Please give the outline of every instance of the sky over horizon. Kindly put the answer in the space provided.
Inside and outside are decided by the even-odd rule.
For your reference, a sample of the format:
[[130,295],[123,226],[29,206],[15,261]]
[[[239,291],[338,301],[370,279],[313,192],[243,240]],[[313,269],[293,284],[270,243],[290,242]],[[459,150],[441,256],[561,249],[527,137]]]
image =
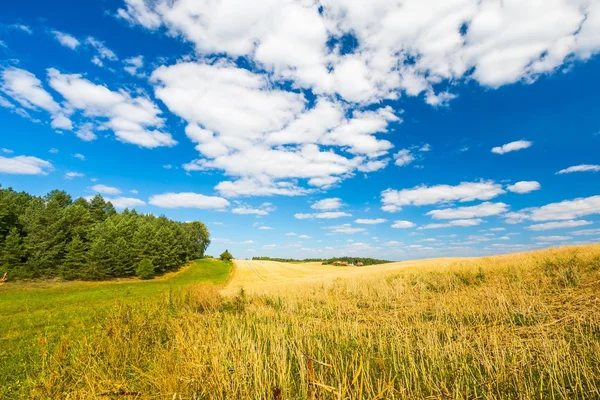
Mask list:
[[236,258],[252,257],[321,258],[346,255],[398,260],[445,256],[490,255],[559,245],[600,242],[600,1],[587,0],[448,0],[444,1],[274,0],[109,0],[86,2],[63,0],[59,4],[25,0],[4,5],[0,21],[0,185],[40,195],[59,188],[76,197],[103,195],[119,209],[130,208],[183,221],[202,220],[212,233],[209,254],[217,255],[227,247]]

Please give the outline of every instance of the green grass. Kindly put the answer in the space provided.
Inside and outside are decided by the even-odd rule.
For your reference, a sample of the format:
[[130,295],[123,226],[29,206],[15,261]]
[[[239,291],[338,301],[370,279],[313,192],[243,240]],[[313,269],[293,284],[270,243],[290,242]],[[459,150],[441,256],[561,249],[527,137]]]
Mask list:
[[40,341],[46,341],[50,348],[60,341],[61,337],[72,339],[85,336],[95,328],[94,324],[116,304],[131,304],[167,296],[172,291],[198,282],[224,283],[228,278],[232,264],[212,259],[203,259],[194,262],[179,272],[150,281],[128,280],[116,282],[21,282],[9,283],[0,287],[0,398],[12,398],[24,388],[28,376],[34,374],[39,367],[36,361],[40,359]]

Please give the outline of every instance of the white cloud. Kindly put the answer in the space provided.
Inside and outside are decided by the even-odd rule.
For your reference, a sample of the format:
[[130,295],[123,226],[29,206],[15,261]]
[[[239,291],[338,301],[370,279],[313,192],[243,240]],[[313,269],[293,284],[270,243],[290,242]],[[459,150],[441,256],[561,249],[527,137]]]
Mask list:
[[277,248],[277,245],[273,244],[269,244],[271,245],[267,245],[263,246],[263,249],[273,249]]
[[430,144],[425,144],[418,150],[421,152],[427,152],[431,151],[431,147]]
[[569,220],[565,221],[555,222],[550,222],[539,224],[530,225],[525,229],[536,231],[540,231],[566,228],[570,228],[588,225],[592,224],[592,222],[583,220]]
[[390,212],[400,211],[403,206],[412,205],[418,206],[435,204],[454,201],[464,202],[476,200],[490,200],[505,192],[500,184],[497,184],[492,181],[482,181],[476,182],[463,182],[456,186],[444,185],[438,185],[429,187],[425,186],[418,186],[414,188],[398,190],[388,189],[382,192],[382,210]]
[[121,193],[121,190],[115,187],[113,187],[101,184],[93,185],[91,189],[99,193],[110,195],[116,195]]
[[394,154],[395,164],[395,165],[400,166],[405,166],[413,162],[415,159],[414,155],[407,149],[403,149],[398,152],[399,153]]
[[23,175],[46,175],[54,169],[53,165],[49,162],[32,156],[26,156],[6,157],[0,156],[0,173]]
[[506,231],[506,228],[500,227],[496,227],[498,228],[494,228],[488,229],[491,231]]
[[93,132],[94,125],[90,123],[83,123],[75,133],[77,137],[84,141],[88,141],[86,142],[92,141],[97,139],[97,135]]
[[[12,67],[2,70],[2,84],[0,88],[3,92],[10,96],[25,108],[36,111],[40,109],[47,111],[51,115],[52,121],[51,126],[54,128],[72,130],[72,122],[65,115],[64,111],[61,107],[54,99],[42,86],[42,82],[30,72],[22,69]],[[20,115],[31,119],[28,113],[21,109]],[[11,106],[13,104],[7,103]]]
[[126,208],[130,208],[138,206],[145,206],[146,204],[145,202],[141,200],[136,198],[126,197],[118,197],[116,198],[106,198],[105,200],[111,202],[115,208],[122,209]]
[[355,228],[350,225],[352,224],[343,224],[341,225],[331,226],[323,228],[329,230],[334,233],[350,234],[361,233],[359,232],[364,232],[367,230],[363,228]]
[[476,226],[484,222],[482,219],[459,219],[457,220],[453,220],[446,223],[439,223],[429,224],[421,227],[418,229],[435,229],[453,227],[467,227]]
[[541,189],[541,185],[536,181],[520,181],[512,185],[508,185],[506,188],[508,191],[520,194],[524,194]]
[[9,25],[9,28],[15,29],[26,33],[30,35],[34,34],[33,33],[33,31],[29,26],[22,24],[11,24],[13,25]]
[[398,220],[394,222],[391,227],[394,228],[404,229],[409,228],[415,227],[416,225],[415,223],[408,221],[400,220]]
[[234,214],[249,215],[257,215],[264,216],[268,214],[276,209],[271,203],[264,203],[259,206],[255,208],[246,204],[239,203],[237,207],[233,208],[231,212]]
[[59,152],[59,150],[55,148],[51,148],[50,150],[49,148],[49,152],[53,154],[55,154]]
[[565,169],[560,170],[555,174],[567,174],[577,172],[596,172],[600,171],[600,165],[596,165],[582,164],[583,165],[572,166]]
[[[224,196],[277,194],[288,195],[306,194],[307,190],[297,187],[296,179],[306,179],[309,185],[327,188],[352,175],[355,170],[366,172],[384,168],[388,161],[380,158],[393,146],[389,141],[377,139],[374,134],[387,131],[388,122],[400,120],[388,106],[372,111],[354,111],[348,119],[343,104],[319,98],[313,108],[307,108],[307,102],[302,94],[275,88],[266,77],[224,62],[213,64],[181,63],[171,66],[158,68],[152,75],[156,96],[164,102],[171,111],[185,119],[189,124],[185,131],[203,157],[183,166],[187,171],[217,169],[239,179],[232,182],[223,182],[216,187]],[[285,184],[287,188],[278,188],[279,184]],[[320,146],[330,146],[326,151]],[[345,153],[335,152],[341,148]]]
[[[75,153],[77,154],[73,154],[73,157],[83,161],[86,159],[84,155],[79,153]],[[59,151],[51,151],[57,149],[50,149],[50,152],[52,153],[56,153]]]
[[576,236],[595,235],[600,235],[600,229],[587,229],[583,230],[580,230],[571,232],[571,234]]
[[79,40],[78,40],[74,37],[72,35],[55,30],[53,30],[52,33],[56,40],[57,40],[61,43],[60,44],[73,50],[75,50],[80,44]]
[[273,230],[274,228],[267,226],[261,226],[257,229],[262,230]]
[[396,241],[389,241],[383,244],[386,246],[392,247],[402,245],[402,242]]
[[[325,2],[293,2],[259,1],[250,4],[230,1],[217,3],[182,0],[175,2],[164,0],[126,0],[124,8],[118,10],[118,16],[152,30],[164,26],[170,33],[194,44],[199,54],[227,53],[230,57],[247,56],[273,74],[274,78],[291,80],[298,86],[312,89],[315,94],[338,94],[347,101],[365,103],[384,98],[397,98],[403,92],[411,96],[425,94],[425,100],[432,105],[442,104],[454,96],[448,92],[435,93],[434,84],[462,79],[474,79],[483,86],[496,87],[519,81],[532,82],[542,74],[551,73],[573,59],[585,60],[600,50],[600,40],[597,35],[600,6],[592,0],[553,0],[540,7],[535,3],[514,1],[482,2],[475,0],[441,0],[426,4],[417,0],[401,2],[377,1],[366,7],[361,1],[329,0]],[[342,53],[338,39],[345,34],[352,34],[358,43],[350,54]]]
[[537,237],[533,237],[533,239],[542,242],[565,241],[573,238],[569,236],[539,236]]
[[286,236],[296,236],[298,235],[294,232],[289,232],[284,235]]
[[10,154],[14,153],[14,151],[6,148],[1,148],[0,150],[1,152],[6,154]]
[[299,235],[298,238],[301,239],[310,239],[311,237],[312,236],[304,235]]
[[124,64],[125,64],[124,70],[130,74],[130,75],[135,76],[139,74],[139,69],[143,68],[144,64],[143,56],[139,54],[139,56],[129,58],[124,60]]
[[117,56],[113,51],[106,47],[104,43],[92,37],[88,37],[86,40],[87,44],[96,50],[98,59],[101,59],[113,61],[119,60]]
[[83,173],[75,172],[67,172],[65,175],[65,179],[69,179],[85,177]]
[[316,202],[312,205],[311,206],[312,209],[321,210],[333,210],[341,208],[343,204],[342,200],[339,198],[326,198],[328,199],[323,199]]
[[201,194],[188,192],[181,193],[167,193],[158,195],[154,195],[150,198],[149,203],[155,206],[165,208],[188,208],[211,209],[223,209],[229,206],[230,202],[223,198],[214,196],[206,196]]
[[571,200],[565,200],[561,202],[553,203],[540,207],[527,208],[515,213],[509,213],[506,215],[508,223],[518,223],[527,220],[536,221],[571,220],[590,215],[600,214],[600,195],[583,198],[578,198]]
[[133,189],[129,191],[130,193],[134,194],[138,194],[139,193],[138,190]]
[[492,148],[491,152],[498,154],[504,154],[509,152],[516,151],[528,148],[532,145],[532,142],[524,140],[520,140],[518,141],[514,141],[501,146]]
[[378,218],[376,219],[359,219],[355,220],[355,223],[359,224],[363,224],[372,225],[379,224],[387,222],[387,219],[382,218]]
[[479,217],[484,217],[498,215],[506,212],[510,207],[504,203],[497,203],[485,202],[475,206],[443,209],[431,211],[425,214],[435,219],[469,219]]
[[353,215],[348,213],[339,211],[329,211],[331,212],[311,213],[297,213],[294,215],[296,219],[311,219],[315,218],[320,219],[333,219],[345,217],[350,217]]
[[[120,141],[137,145],[141,147],[152,148],[163,146],[172,146],[177,143],[170,134],[156,130],[164,125],[164,120],[158,116],[161,111],[149,98],[142,96],[134,97],[124,90],[112,91],[105,86],[93,83],[77,74],[63,74],[56,69],[50,68],[48,72],[50,86],[65,98],[71,108],[82,111],[85,117],[101,119],[98,123],[101,129],[111,129]],[[77,132],[79,137],[85,140],[91,140],[94,135],[89,129]]]

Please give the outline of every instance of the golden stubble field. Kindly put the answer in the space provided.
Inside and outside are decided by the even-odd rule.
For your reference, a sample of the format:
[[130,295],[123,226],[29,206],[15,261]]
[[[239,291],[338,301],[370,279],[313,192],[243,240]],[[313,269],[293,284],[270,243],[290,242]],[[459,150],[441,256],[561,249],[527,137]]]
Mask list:
[[320,262],[298,263],[287,263],[271,261],[249,260],[234,260],[235,269],[231,279],[222,294],[228,294],[237,293],[242,287],[249,293],[267,293],[277,290],[285,290],[286,286],[301,284],[322,283],[338,278],[351,279],[359,279],[392,273],[409,268],[420,267],[424,268],[431,267],[444,267],[460,261],[466,261],[470,258],[437,258],[431,259],[407,261],[359,267],[347,267],[328,265],[324,265]]
[[245,399],[600,399],[600,245],[588,245],[487,258],[430,260],[358,268],[238,261],[229,283],[223,288],[208,284],[193,285],[163,298],[134,306],[118,306],[105,318],[97,322],[97,329],[83,340],[66,340],[43,353],[41,372],[28,381],[28,398]]

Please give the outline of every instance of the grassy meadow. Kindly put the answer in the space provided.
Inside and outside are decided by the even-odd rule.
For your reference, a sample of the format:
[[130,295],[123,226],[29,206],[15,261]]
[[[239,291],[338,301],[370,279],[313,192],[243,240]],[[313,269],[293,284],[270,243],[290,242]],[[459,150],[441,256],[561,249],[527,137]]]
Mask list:
[[97,331],[101,326],[105,318],[118,307],[125,306],[138,307],[145,303],[152,303],[157,300],[169,297],[170,293],[176,292],[182,288],[200,282],[208,282],[218,284],[225,282],[231,270],[231,265],[210,259],[204,259],[193,262],[177,273],[170,273],[154,280],[144,281],[133,279],[105,282],[24,281],[18,282],[10,282],[0,287],[0,398],[27,398],[31,382],[28,378],[39,374],[43,365],[41,361],[43,352],[52,350],[63,340],[77,340]]
[[[169,283],[152,282],[140,284],[139,302],[107,300],[99,306],[91,292],[79,296],[82,304],[109,312],[87,314],[86,333],[65,330],[62,339],[50,345],[42,338],[37,340],[38,350],[32,360],[35,364],[20,388],[19,394],[32,399],[132,398],[131,399],[600,399],[600,244],[461,261],[438,267],[410,267],[391,273],[278,286],[271,291],[253,295],[242,290],[232,296],[221,296],[219,287],[209,283],[174,285],[170,296],[150,296],[151,289],[141,289],[146,284],[169,291]],[[6,316],[6,295],[19,299],[19,292],[3,291],[2,317]],[[43,314],[58,316],[59,310],[40,310],[39,324]],[[48,303],[40,300],[38,308]]]

